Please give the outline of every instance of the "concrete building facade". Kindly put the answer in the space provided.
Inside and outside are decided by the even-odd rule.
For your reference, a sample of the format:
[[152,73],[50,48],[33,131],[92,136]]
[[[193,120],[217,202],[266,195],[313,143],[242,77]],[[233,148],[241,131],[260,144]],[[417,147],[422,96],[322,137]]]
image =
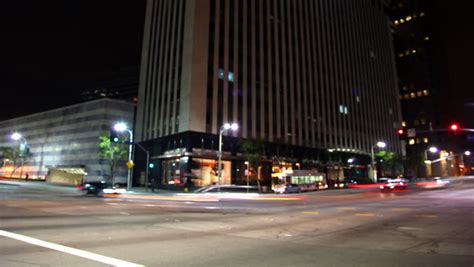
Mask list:
[[[227,134],[236,138],[258,140],[270,144],[281,144],[314,150],[311,154],[321,154],[320,158],[330,158],[323,154],[330,150],[347,154],[370,155],[371,148],[379,141],[385,141],[389,150],[402,153],[395,129],[400,127],[401,115],[389,20],[385,15],[383,1],[314,0],[175,0],[147,0],[136,131],[138,140],[160,147],[157,157],[163,156],[166,150],[161,144],[172,136],[188,132],[204,133],[210,137],[208,142],[204,136],[197,146],[211,151],[216,149],[212,138],[219,134],[222,125],[227,122],[239,123],[239,131]],[[193,149],[179,138],[170,142],[182,144],[172,148],[191,153]],[[163,177],[165,171],[161,170],[157,175]]]
[[[99,135],[108,134],[114,123],[122,120],[132,126],[135,106],[131,103],[109,99],[102,99],[93,101],[21,117],[0,122],[0,147],[17,147],[20,143],[9,138],[13,132],[19,132],[26,141],[31,155],[23,166],[13,172],[14,167],[6,161],[0,171],[0,176],[8,177],[25,178],[27,174],[29,179],[46,179],[48,175],[55,180],[51,182],[70,184],[73,179],[75,184],[84,180],[95,180],[106,179],[110,174],[109,160],[99,157]],[[119,170],[116,182],[126,183],[126,173],[125,162]]]

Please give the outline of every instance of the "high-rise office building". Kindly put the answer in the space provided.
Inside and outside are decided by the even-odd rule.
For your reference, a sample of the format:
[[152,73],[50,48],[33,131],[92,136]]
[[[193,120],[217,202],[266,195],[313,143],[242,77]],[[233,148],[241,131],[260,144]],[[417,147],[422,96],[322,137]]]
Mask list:
[[[399,81],[400,95],[403,118],[403,125],[410,134],[406,137],[407,169],[409,174],[419,176],[430,174],[435,175],[455,175],[465,172],[468,168],[456,167],[458,161],[460,167],[466,165],[468,157],[461,157],[463,151],[472,149],[472,142],[474,135],[464,132],[460,132],[455,135],[447,129],[451,123],[457,123],[464,128],[470,128],[473,124],[472,116],[473,98],[472,90],[465,90],[469,82],[466,65],[470,65],[469,50],[470,34],[465,29],[469,29],[468,9],[464,8],[460,5],[446,5],[445,1],[401,0],[389,0],[386,5],[388,14],[391,20]],[[456,155],[432,164],[422,162],[426,160],[441,159],[440,155],[448,152]],[[439,153],[428,153],[430,147],[438,147]]]
[[[395,129],[399,127],[401,118],[397,82],[389,21],[384,11],[383,1],[376,0],[175,0],[148,0],[146,14],[136,129],[136,137],[151,148],[160,168],[158,175],[165,184],[177,173],[181,177],[192,172],[192,167],[181,167],[177,172],[169,169],[186,156],[186,161],[203,157],[202,151],[214,151],[218,148],[216,138],[225,122],[237,122],[240,130],[226,133],[236,146],[224,144],[224,151],[232,152],[226,159],[233,179],[239,159],[238,140],[245,139],[260,140],[268,144],[284,144],[290,147],[308,149],[304,154],[323,164],[331,158],[328,151],[339,152],[339,159],[353,155],[368,155],[378,141],[385,141],[389,150],[402,153]],[[301,158],[302,154],[290,153],[286,157]],[[208,160],[215,159],[215,153],[209,152]]]

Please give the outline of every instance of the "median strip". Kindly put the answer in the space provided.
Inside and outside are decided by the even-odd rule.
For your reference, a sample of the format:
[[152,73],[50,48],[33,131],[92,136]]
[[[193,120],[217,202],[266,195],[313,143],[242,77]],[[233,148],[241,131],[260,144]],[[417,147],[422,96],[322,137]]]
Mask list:
[[321,214],[317,211],[307,211],[303,212],[303,214],[316,215]]
[[342,210],[355,210],[355,208],[353,207],[338,207],[335,209]]
[[390,210],[395,211],[409,211],[413,209],[409,208],[393,208]]
[[373,213],[357,213],[355,214],[354,215],[354,216],[369,217],[373,217],[376,215]]
[[430,218],[438,218],[438,215],[426,214],[420,214],[422,215],[417,215],[417,217]]

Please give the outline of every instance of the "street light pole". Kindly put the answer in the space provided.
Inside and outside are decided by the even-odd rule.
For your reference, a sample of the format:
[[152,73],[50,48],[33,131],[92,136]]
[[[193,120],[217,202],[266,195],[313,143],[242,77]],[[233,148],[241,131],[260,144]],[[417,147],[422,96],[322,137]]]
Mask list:
[[221,126],[219,137],[218,155],[218,177],[217,184],[220,185],[221,181],[222,165],[221,167],[222,149],[222,138],[223,132],[226,130],[222,127]]
[[[129,163],[132,159],[133,141],[133,133],[131,130],[127,129],[127,131],[130,135],[129,153]],[[129,191],[131,190],[132,182],[132,178],[131,176],[132,172],[132,168],[128,168],[128,170],[127,177],[128,175],[127,182],[127,191]]]
[[[129,129],[128,128],[126,124],[122,122],[121,122],[114,125],[114,129],[119,132],[127,131],[128,132],[130,136],[129,143],[129,155],[128,159],[129,163],[132,159],[133,141],[133,132]],[[132,171],[131,173],[131,168],[128,168],[127,177],[127,190],[130,191],[131,189],[131,183],[132,177],[131,178]]]
[[146,153],[146,165],[145,182],[145,190],[148,191],[148,182],[149,170],[150,160],[149,151],[147,150],[142,146],[138,143],[136,143],[137,147],[138,147],[143,151]]
[[373,178],[375,183],[377,182],[377,173],[375,160],[374,151],[375,147],[383,148],[386,147],[386,143],[380,141],[371,147],[371,166],[373,174]]
[[[27,151],[27,141],[20,133],[16,132],[15,132],[10,136],[12,140],[19,141],[20,141],[20,147],[19,151],[21,158],[21,164],[20,179],[21,177],[23,172],[24,158],[28,155],[24,152]],[[25,179],[29,178],[28,177],[27,175]],[[13,175],[13,170],[11,175]]]
[[428,158],[428,151],[432,153],[434,153],[438,152],[438,148],[434,147],[427,148],[429,149],[424,150],[424,160],[426,172],[426,176],[428,176],[428,177],[432,175],[432,169],[431,162]]
[[[231,123],[225,123],[222,127],[221,125],[219,136],[219,144],[218,149],[219,147],[218,156],[218,183],[220,186],[222,174],[222,167],[221,163],[222,159],[222,143],[223,133],[228,130],[230,129],[234,131],[235,131],[238,129],[238,125],[235,123],[229,124]],[[220,188],[219,186],[219,190],[220,192]]]
[[24,149],[25,149],[27,145],[27,141],[20,133],[16,132],[14,132],[11,136],[12,139],[16,141],[20,141],[21,143],[21,147],[19,148]]

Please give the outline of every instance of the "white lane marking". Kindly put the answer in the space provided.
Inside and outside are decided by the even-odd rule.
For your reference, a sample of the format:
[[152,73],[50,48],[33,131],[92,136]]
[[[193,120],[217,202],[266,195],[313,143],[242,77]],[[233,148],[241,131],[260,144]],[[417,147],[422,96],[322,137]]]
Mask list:
[[144,266],[141,265],[116,259],[109,257],[93,253],[77,249],[68,247],[37,239],[22,235],[0,230],[0,235],[35,245],[66,253],[84,258],[95,261],[100,262],[114,266],[133,267]]

